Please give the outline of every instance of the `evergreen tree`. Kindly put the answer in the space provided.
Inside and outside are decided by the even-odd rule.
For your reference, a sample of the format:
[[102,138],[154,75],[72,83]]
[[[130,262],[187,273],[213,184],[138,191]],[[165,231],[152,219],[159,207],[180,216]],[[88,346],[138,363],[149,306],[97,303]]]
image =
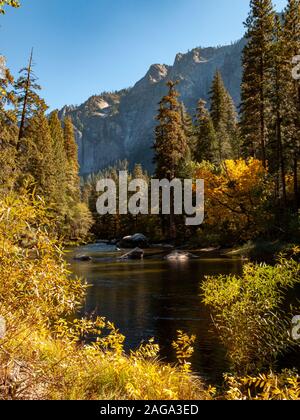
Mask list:
[[66,157],[66,171],[67,193],[69,198],[75,202],[78,202],[80,199],[80,181],[79,174],[78,151],[78,147],[75,138],[74,127],[72,121],[70,117],[66,117],[64,121],[64,141]]
[[178,98],[179,95],[175,88],[177,84],[171,81],[167,83],[169,90],[167,95],[162,98],[157,119],[159,123],[155,131],[156,136],[154,148],[155,152],[155,156],[154,161],[156,165],[156,176],[160,179],[167,178],[165,179],[172,180],[177,177],[180,177],[180,171],[188,153],[188,144],[185,132],[182,124],[181,107]]
[[8,69],[4,68],[0,78],[0,165],[1,169],[0,174],[0,186],[2,192],[13,188],[15,182],[17,177],[17,153],[16,149],[17,141],[17,134],[18,128],[16,124],[15,99],[12,91],[13,79]]
[[[134,217],[134,227],[133,225],[134,232],[138,232],[146,234],[146,227],[150,216],[149,215],[145,215],[139,214]],[[132,175],[133,179],[139,179],[144,180],[149,186],[149,178],[147,172],[143,170],[143,168],[141,164],[136,164],[134,167]]]
[[214,158],[214,153],[216,149],[216,134],[212,120],[210,116],[209,112],[206,107],[206,103],[204,100],[200,100],[198,104],[196,118],[196,145],[194,151],[194,159],[198,162],[207,161],[212,162]]
[[286,206],[287,197],[286,190],[286,145],[283,128],[283,124],[285,119],[284,114],[284,99],[286,86],[285,84],[283,75],[284,71],[284,48],[285,48],[282,36],[282,30],[279,16],[276,16],[274,28],[274,37],[272,49],[272,60],[271,77],[269,86],[268,97],[270,104],[270,117],[268,123],[268,140],[266,149],[269,163],[268,167],[271,172],[276,175],[276,195],[278,199],[282,195],[284,207]]
[[189,148],[188,153],[195,149],[195,145],[196,140],[195,135],[195,129],[192,118],[186,109],[186,108],[183,102],[182,101],[180,105],[181,111],[182,124]]
[[135,164],[133,171],[133,178],[136,179],[142,179],[146,181],[147,182],[149,181],[149,177],[146,170],[145,172],[141,164]]
[[195,147],[195,129],[192,118],[188,112],[183,102],[180,102],[180,110],[181,116],[182,126],[186,139],[187,146],[186,153],[182,160],[181,167],[179,170],[181,178],[190,178],[191,174],[191,170],[192,154]]
[[58,213],[62,215],[65,214],[67,185],[66,184],[67,158],[65,148],[64,137],[64,133],[58,116],[58,112],[55,111],[50,114],[49,121],[49,126],[53,144],[52,146],[53,154],[53,172],[55,179],[55,201]]
[[300,4],[299,0],[288,0],[288,4],[284,12],[282,38],[282,43],[284,47],[283,52],[283,69],[282,74],[284,86],[284,132],[289,148],[289,154],[291,158],[291,164],[293,172],[295,203],[298,208],[300,204],[299,174],[300,140],[300,85],[298,80],[293,79],[292,72],[294,66],[293,61],[293,57],[300,55]]
[[239,159],[241,156],[241,143],[239,127],[237,110],[233,100],[228,91],[225,97],[225,111],[227,115],[227,120],[226,129],[229,139],[231,150],[230,157],[234,159]]
[[22,155],[20,155],[20,159],[22,159],[22,170],[25,177],[33,186],[37,194],[43,197],[46,201],[46,203],[54,207],[55,203],[55,192],[56,186],[55,177],[53,169],[53,143],[49,126],[48,121],[43,111],[39,111],[35,116],[28,121],[28,125],[24,134],[26,138]]
[[29,119],[34,117],[36,114],[45,112],[47,108],[44,101],[41,99],[37,93],[41,88],[37,83],[37,79],[33,72],[33,50],[30,56],[29,62],[27,67],[23,68],[20,72],[20,76],[15,85],[15,94],[17,98],[18,104],[19,129],[18,142],[18,149],[20,149],[21,144],[21,140],[25,135],[25,130],[28,124]]
[[78,241],[86,237],[86,236],[93,224],[93,217],[86,203],[81,201],[81,189],[79,173],[78,148],[75,137],[74,126],[70,117],[66,117],[64,121],[64,145],[66,157],[66,171],[65,175],[66,183],[66,200],[67,208],[65,222],[65,236],[72,241]]
[[211,106],[210,111],[211,117],[216,134],[217,141],[216,148],[216,160],[220,162],[226,159],[233,158],[237,140],[237,115],[233,101],[229,93],[226,89],[220,72],[217,71],[213,80],[210,95]]
[[[183,171],[189,151],[188,141],[183,127],[180,103],[178,100],[179,95],[175,88],[178,83],[170,81],[167,84],[169,89],[168,94],[162,98],[157,118],[158,124],[155,131],[156,137],[154,146],[155,154],[154,161],[156,165],[156,177],[159,179],[167,179],[171,181],[176,178],[182,176]],[[169,221],[169,234],[173,240],[176,236],[176,232],[174,208],[174,192],[171,188],[171,213]]]
[[244,49],[243,56],[243,70],[241,116],[241,124],[243,143],[243,151],[246,156],[253,156],[262,160],[264,167],[266,167],[267,163],[266,145],[267,141],[267,132],[269,113],[269,105],[267,96],[270,80],[272,44],[274,37],[274,21],[275,15],[271,0],[251,0],[250,5],[251,10],[245,25],[247,29],[246,37],[248,42]]

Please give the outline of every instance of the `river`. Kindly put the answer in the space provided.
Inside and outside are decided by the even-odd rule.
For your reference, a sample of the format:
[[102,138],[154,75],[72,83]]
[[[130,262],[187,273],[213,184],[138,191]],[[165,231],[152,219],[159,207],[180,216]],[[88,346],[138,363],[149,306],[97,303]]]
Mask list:
[[[185,262],[170,262],[165,260],[160,256],[140,261],[118,261],[118,257],[123,254],[104,244],[95,244],[69,251],[67,258],[71,265],[71,269],[74,274],[86,279],[90,286],[83,311],[86,314],[95,313],[113,322],[126,337],[125,348],[128,350],[137,348],[139,344],[153,337],[161,348],[160,358],[168,363],[176,360],[171,344],[176,338],[176,331],[182,330],[190,335],[196,335],[195,351],[192,361],[193,371],[211,382],[220,382],[223,372],[227,370],[225,352],[214,330],[210,314],[201,300],[200,288],[205,276],[223,274],[241,274],[243,262],[239,260],[212,258],[193,259]],[[97,258],[93,262],[73,261],[74,255],[86,255]]]

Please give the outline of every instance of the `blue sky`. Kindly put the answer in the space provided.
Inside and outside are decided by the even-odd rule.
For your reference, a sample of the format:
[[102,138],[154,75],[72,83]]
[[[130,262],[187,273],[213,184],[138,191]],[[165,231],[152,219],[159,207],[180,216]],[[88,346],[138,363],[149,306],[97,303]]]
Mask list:
[[[22,8],[18,10],[8,10],[4,17],[0,16],[0,53],[5,55],[9,66],[15,74],[27,62],[31,47],[34,47],[35,63],[35,71],[43,88],[43,96],[52,109],[61,107],[65,104],[80,104],[93,94],[97,94],[105,90],[109,91],[131,86],[145,74],[151,64],[156,63],[172,64],[176,53],[183,52],[198,46],[213,46],[230,43],[240,38],[244,32],[243,23],[247,16],[249,8],[249,0],[21,0]],[[286,0],[275,0],[276,9],[280,11],[286,6]]]

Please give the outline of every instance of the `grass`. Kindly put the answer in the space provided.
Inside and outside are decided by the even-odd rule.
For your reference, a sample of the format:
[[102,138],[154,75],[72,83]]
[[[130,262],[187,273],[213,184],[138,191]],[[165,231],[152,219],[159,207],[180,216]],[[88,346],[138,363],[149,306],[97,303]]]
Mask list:
[[9,332],[7,341],[1,345],[0,358],[2,368],[0,376],[1,390],[0,395],[2,399],[34,399],[61,400],[186,400],[211,399],[210,394],[199,379],[186,372],[182,368],[160,363],[156,358],[157,348],[151,344],[128,356],[116,350],[105,351],[93,346],[87,346],[70,341],[69,338],[61,339],[55,339],[47,333],[37,332],[34,328],[24,329],[24,325],[20,332],[14,331],[14,337],[10,337]]

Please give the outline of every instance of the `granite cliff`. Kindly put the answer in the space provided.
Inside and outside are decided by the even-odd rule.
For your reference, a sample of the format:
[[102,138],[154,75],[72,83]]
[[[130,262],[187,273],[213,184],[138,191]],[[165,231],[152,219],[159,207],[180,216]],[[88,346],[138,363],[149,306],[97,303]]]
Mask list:
[[96,172],[119,160],[127,159],[131,164],[141,163],[151,171],[153,154],[151,149],[154,137],[155,117],[160,99],[166,92],[166,81],[171,80],[180,80],[179,89],[181,100],[193,116],[199,98],[208,99],[208,94],[213,77],[217,69],[221,71],[226,86],[238,106],[240,99],[240,88],[242,72],[241,65],[241,54],[245,43],[244,39],[231,45],[212,48],[197,48],[185,54],[177,54],[174,64],[170,66],[159,64],[152,65],[146,75],[131,88],[112,93],[105,93],[91,97],[79,107],[67,106],[60,111],[60,116],[70,115],[74,122],[79,150],[79,158],[82,176]]

